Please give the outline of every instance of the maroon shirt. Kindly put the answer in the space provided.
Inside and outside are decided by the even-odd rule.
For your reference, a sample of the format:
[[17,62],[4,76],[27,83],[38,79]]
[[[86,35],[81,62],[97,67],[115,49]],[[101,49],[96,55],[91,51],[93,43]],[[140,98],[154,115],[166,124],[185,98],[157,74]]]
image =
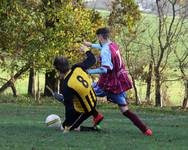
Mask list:
[[[107,73],[103,74],[100,75],[98,83],[99,87],[106,91],[106,92],[110,92],[116,94],[118,94],[124,91],[126,91],[132,88],[132,84],[129,78],[128,79],[128,74],[125,68],[125,66],[120,55],[120,52],[118,47],[117,44],[116,44],[112,42],[112,43],[109,44],[109,48],[111,52],[111,58],[113,66],[113,69],[111,70],[109,70],[109,67],[107,67],[108,71]],[[105,67],[104,65],[103,67]]]

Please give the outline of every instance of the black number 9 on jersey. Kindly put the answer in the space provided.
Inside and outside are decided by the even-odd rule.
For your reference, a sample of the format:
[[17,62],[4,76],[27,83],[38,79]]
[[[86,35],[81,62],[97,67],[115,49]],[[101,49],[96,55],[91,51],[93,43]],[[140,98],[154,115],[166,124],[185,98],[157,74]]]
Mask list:
[[82,76],[77,76],[77,80],[82,83],[82,85],[86,88],[90,87],[89,86],[88,82],[85,80],[84,80]]

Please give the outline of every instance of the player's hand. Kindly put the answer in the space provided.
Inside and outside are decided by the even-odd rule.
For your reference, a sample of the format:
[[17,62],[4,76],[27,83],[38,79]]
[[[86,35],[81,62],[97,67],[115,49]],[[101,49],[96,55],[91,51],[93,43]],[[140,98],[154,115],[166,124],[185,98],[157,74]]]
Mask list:
[[80,47],[80,51],[82,52],[86,52],[90,50],[89,48],[83,45]]
[[58,100],[58,101],[63,103],[64,101],[64,96],[61,94],[56,93],[58,92],[54,92],[53,97],[54,95],[54,98]]
[[85,40],[83,44],[88,47],[91,47],[92,43],[87,41],[86,42]]

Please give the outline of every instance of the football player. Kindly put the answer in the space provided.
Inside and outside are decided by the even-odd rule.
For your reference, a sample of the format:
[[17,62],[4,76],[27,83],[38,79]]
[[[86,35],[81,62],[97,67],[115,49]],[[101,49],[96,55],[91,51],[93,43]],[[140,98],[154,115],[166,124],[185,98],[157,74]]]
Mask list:
[[[96,106],[97,100],[96,95],[92,86],[92,82],[90,77],[87,73],[86,70],[95,64],[96,62],[95,56],[93,54],[89,49],[82,48],[82,50],[86,50],[86,54],[87,58],[82,62],[74,65],[70,68],[69,63],[67,58],[61,57],[56,57],[53,64],[55,68],[59,71],[61,79],[63,80],[62,86],[60,87],[61,95],[55,93],[55,97],[65,104],[65,120],[63,123],[63,127],[65,131],[74,130],[78,130],[82,131],[89,130],[98,130],[97,126],[103,119],[103,115],[96,110]],[[80,124],[88,118],[91,116],[93,116],[93,127],[81,127],[80,129]]]
[[119,49],[116,43],[112,42],[109,38],[109,36],[110,32],[108,28],[104,27],[105,28],[99,28],[96,32],[97,39],[99,40],[99,44],[93,44],[89,42],[85,41],[84,44],[89,47],[100,49],[101,65],[99,68],[87,70],[89,74],[100,74],[99,79],[97,83],[94,88],[97,95],[98,96],[107,96],[107,99],[113,102],[118,105],[120,110],[123,115],[132,121],[134,125],[140,129],[145,135],[152,135],[152,131],[146,127],[146,125],[141,121],[137,115],[130,110],[129,110],[127,101],[126,96],[126,91],[133,87],[132,86],[131,82],[128,77],[128,75],[121,57]]

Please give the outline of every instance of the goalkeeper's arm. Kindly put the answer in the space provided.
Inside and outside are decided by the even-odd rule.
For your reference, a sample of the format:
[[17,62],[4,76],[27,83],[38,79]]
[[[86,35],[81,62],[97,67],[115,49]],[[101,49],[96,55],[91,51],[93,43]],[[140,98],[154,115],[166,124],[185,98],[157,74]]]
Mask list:
[[48,86],[45,87],[51,92],[51,93],[53,97],[59,101],[59,102],[64,103],[64,96],[61,94],[56,93],[58,92],[53,92],[53,90]]

